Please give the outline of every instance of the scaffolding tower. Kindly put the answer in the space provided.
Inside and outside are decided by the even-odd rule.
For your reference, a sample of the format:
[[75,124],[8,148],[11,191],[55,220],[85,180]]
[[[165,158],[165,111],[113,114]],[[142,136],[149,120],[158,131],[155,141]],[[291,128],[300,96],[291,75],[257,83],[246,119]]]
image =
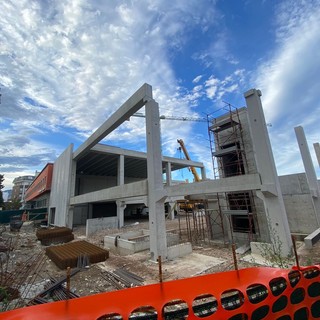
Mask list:
[[[246,138],[249,133],[248,126],[243,126],[241,122],[241,118],[240,114],[246,112],[245,108],[236,108],[228,104],[223,108],[224,114],[212,120],[208,127],[209,138],[212,158],[214,177],[215,179],[224,178],[252,173],[249,167],[246,153],[250,139]],[[251,190],[245,192],[219,193],[217,195],[219,210],[212,220],[216,225],[215,230],[218,230],[217,226],[221,226],[221,232],[225,238],[225,232],[226,228],[223,223],[229,222],[229,240],[234,241],[234,233],[241,234],[249,241],[253,241],[255,233],[258,233],[258,225],[256,219],[256,211],[253,191]]]

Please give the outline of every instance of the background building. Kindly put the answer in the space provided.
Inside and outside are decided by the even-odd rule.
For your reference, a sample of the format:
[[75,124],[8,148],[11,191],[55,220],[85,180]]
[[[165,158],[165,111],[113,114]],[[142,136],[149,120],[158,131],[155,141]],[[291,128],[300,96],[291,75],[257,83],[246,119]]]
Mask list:
[[11,200],[12,190],[12,189],[10,190],[6,190],[2,191],[3,198],[4,202],[10,201]]
[[25,201],[29,208],[47,208],[49,204],[50,193],[52,180],[53,164],[49,162],[38,175],[34,179],[25,193]]
[[14,199],[20,199],[21,203],[24,203],[25,201],[25,194],[27,189],[32,183],[35,177],[36,176],[27,175],[29,176],[20,176],[14,179],[13,181],[13,185],[11,198]]

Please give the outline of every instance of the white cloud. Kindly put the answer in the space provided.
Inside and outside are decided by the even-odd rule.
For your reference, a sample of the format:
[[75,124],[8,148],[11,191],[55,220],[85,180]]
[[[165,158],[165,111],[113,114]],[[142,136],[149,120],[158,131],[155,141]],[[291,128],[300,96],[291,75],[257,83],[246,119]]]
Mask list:
[[[215,6],[193,0],[186,2],[156,1],[95,1],[71,0],[66,2],[54,1],[9,1],[0,1],[0,11],[7,13],[1,16],[0,23],[2,40],[0,48],[0,82],[2,97],[0,113],[3,124],[15,129],[18,136],[25,132],[29,142],[25,144],[26,148],[34,153],[38,160],[29,159],[33,166],[38,163],[40,170],[44,164],[40,160],[51,159],[60,151],[61,145],[57,147],[45,142],[41,143],[33,136],[60,133],[62,127],[67,132],[74,130],[74,138],[86,137],[120,106],[123,102],[145,82],[152,84],[154,88],[154,96],[162,107],[170,114],[193,114],[191,108],[201,96],[200,90],[185,94],[177,89],[177,83],[168,54],[169,50],[180,50],[188,38],[188,31],[196,26],[204,32],[214,23]],[[143,139],[145,133],[139,121],[135,120],[124,124],[111,138],[118,142],[125,141],[136,145],[139,138]],[[179,133],[187,136],[190,132],[191,123],[186,123],[182,129],[172,122],[167,121],[162,123],[164,143],[175,140]],[[13,144],[18,141],[11,138],[10,152],[16,164],[17,172],[21,172],[19,165],[24,166],[28,155],[19,153]],[[62,142],[66,146],[71,142],[68,137]],[[168,152],[172,152],[172,147],[167,147]],[[10,139],[10,133],[5,138]]]
[[193,57],[195,60],[199,60],[208,68],[214,66],[225,67],[225,64],[235,65],[240,64],[238,60],[232,53],[229,48],[229,37],[227,31],[221,31],[216,34],[208,49],[202,50],[194,54]]
[[234,93],[242,93],[245,88],[245,84],[244,79],[246,75],[244,70],[237,69],[232,73],[224,77],[224,79],[219,79],[213,75],[208,78],[204,83],[206,90],[206,94],[207,98],[217,101],[221,101],[227,94]]
[[301,171],[301,159],[293,128],[299,125],[303,125],[310,146],[317,141],[312,141],[318,134],[318,117],[320,109],[319,99],[320,85],[318,71],[320,67],[320,35],[319,31],[320,23],[320,6],[312,1],[285,1],[278,6],[277,27],[276,31],[277,39],[277,47],[271,59],[264,62],[259,69],[255,82],[262,91],[262,99],[267,122],[271,122],[276,129],[270,131],[275,152],[276,161],[280,174]]
[[[297,6],[290,1],[287,8],[286,6],[285,12],[280,12],[281,22],[279,29],[282,30],[279,39],[279,45],[272,59],[264,63],[261,67],[258,74],[258,85],[263,90],[265,111],[268,118],[272,121],[280,116],[289,115],[299,115],[307,105],[313,98],[309,95],[314,95],[316,89],[320,89],[320,84],[318,81],[318,71],[320,68],[320,36],[319,31],[320,11],[320,7],[307,6],[299,8],[300,16],[295,15]],[[294,15],[290,18],[290,12]],[[282,21],[285,16],[286,20]],[[291,26],[291,30],[288,26]]]
[[213,76],[211,76],[205,83],[206,88],[206,92],[207,96],[209,99],[213,99],[214,98],[217,91],[218,90],[219,80],[217,79]]
[[192,80],[193,83],[197,83],[201,80],[203,76],[201,75],[200,75],[196,77]]

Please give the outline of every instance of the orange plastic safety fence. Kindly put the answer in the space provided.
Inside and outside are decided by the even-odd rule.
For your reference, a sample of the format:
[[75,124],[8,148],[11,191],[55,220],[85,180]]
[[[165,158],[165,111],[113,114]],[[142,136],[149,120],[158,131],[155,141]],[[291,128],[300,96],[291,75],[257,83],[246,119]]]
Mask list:
[[0,314],[0,320],[29,320],[55,320],[59,319],[68,320],[119,320],[128,319],[132,320],[171,319],[209,319],[232,320],[260,320],[264,319],[277,320],[289,320],[320,319],[320,265],[288,270],[262,267],[245,269],[201,276],[105,293],[69,300],[18,309]]

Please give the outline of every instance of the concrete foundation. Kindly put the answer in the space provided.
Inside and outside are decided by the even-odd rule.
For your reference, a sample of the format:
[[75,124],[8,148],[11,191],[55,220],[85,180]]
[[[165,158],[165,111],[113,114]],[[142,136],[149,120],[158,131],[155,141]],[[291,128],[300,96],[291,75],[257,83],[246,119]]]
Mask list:
[[[126,232],[127,233],[120,233],[109,235],[104,237],[104,247],[118,252],[123,255],[127,255],[132,254],[146,250],[150,249],[150,234],[149,230],[143,229],[142,230]],[[168,246],[173,246],[178,244],[179,240],[179,235],[167,231],[166,237],[167,235],[167,240]],[[172,249],[172,257],[176,251],[179,251],[179,249]],[[187,250],[182,249],[181,248],[182,252]]]

